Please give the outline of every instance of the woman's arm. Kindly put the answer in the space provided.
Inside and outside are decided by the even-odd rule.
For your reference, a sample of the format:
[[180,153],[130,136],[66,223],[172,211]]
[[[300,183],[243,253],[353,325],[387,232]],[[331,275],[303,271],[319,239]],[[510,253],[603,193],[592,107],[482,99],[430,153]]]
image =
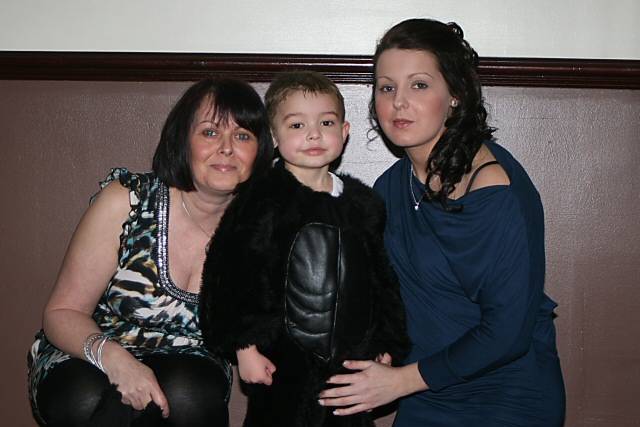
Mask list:
[[472,379],[505,365],[522,356],[530,349],[533,331],[543,292],[544,260],[533,257],[524,217],[513,195],[504,198],[496,223],[492,229],[493,235],[486,237],[492,243],[480,244],[478,249],[492,254],[493,266],[481,280],[480,284],[473,283],[471,279],[464,281],[463,286],[471,299],[480,307],[480,320],[478,324],[441,351],[419,361],[419,369],[434,391]]
[[116,268],[120,234],[122,230],[122,224],[126,219],[129,211],[128,190],[117,183],[112,183],[100,192],[83,216],[73,235],[66,253],[52,293],[44,309],[43,326],[48,340],[65,352],[77,358],[83,358],[83,344],[86,337],[95,332],[101,332],[91,317],[96,306]]
[[529,349],[540,293],[529,285],[529,265],[522,242],[509,244],[507,239],[504,246],[504,253],[522,262],[511,262],[499,257],[500,266],[496,271],[497,278],[480,292],[479,299],[482,315],[480,323],[442,351],[412,364],[399,368],[388,367],[372,361],[347,361],[344,366],[360,372],[332,377],[328,383],[345,385],[325,390],[320,395],[322,404],[328,406],[350,406],[336,411],[337,415],[347,415],[370,409],[418,391],[430,388],[436,391],[454,384],[462,382],[507,363],[523,355]]
[[[102,332],[92,318],[92,314],[110,279],[116,269],[118,261],[119,237],[130,209],[128,190],[118,183],[111,183],[101,191],[82,218],[73,235],[68,248],[53,291],[44,309],[43,327],[48,340],[58,348],[76,358],[83,358],[83,345],[86,338],[93,333]],[[131,405],[137,409],[142,409],[152,400],[163,409],[163,414],[168,416],[168,407],[166,399],[151,370],[133,357],[129,352],[113,341],[108,341],[104,348],[103,357],[103,365],[111,383],[118,385],[118,390],[123,394],[123,402]]]

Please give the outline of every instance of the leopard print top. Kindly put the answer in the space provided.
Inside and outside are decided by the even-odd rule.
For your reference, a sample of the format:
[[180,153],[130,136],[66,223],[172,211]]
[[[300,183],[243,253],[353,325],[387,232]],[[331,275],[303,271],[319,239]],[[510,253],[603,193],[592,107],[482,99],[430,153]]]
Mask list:
[[[217,361],[231,382],[231,373],[229,364],[210,353],[202,345],[202,336],[199,324],[199,295],[185,291],[177,287],[169,275],[168,264],[169,188],[151,173],[134,174],[123,168],[112,169],[105,181],[100,183],[101,188],[116,180],[130,191],[129,196],[131,209],[128,218],[123,224],[118,257],[118,266],[92,316],[103,332],[126,348],[138,359],[150,354],[181,353],[205,357]],[[37,414],[36,397],[38,385],[55,366],[71,357],[48,342],[44,334],[40,330],[28,356],[30,401]]]

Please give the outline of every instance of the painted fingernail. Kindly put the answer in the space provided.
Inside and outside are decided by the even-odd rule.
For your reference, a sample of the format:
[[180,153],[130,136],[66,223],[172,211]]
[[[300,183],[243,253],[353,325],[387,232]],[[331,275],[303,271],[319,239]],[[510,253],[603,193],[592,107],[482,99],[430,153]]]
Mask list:
[[322,399],[318,399],[318,404],[322,406],[324,406],[324,401]]
[[337,409],[333,411],[333,415],[340,415],[339,409],[338,411]]

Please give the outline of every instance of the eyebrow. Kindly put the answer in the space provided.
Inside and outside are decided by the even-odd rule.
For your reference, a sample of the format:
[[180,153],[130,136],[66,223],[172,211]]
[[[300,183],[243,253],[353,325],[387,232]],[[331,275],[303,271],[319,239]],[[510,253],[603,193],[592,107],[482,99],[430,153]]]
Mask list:
[[[425,71],[421,71],[419,72],[413,73],[407,76],[410,78],[412,78],[418,75],[424,75],[428,76],[433,79],[435,77],[429,73]],[[386,79],[394,81],[393,80],[393,79],[387,76],[381,75],[383,76],[378,76],[377,79],[385,78]]]
[[[304,115],[304,114],[299,112],[295,112],[293,113],[289,113],[285,115],[282,119],[284,121],[285,121],[292,117]],[[339,117],[338,113],[337,112],[332,110],[333,111],[329,111],[321,112],[320,115],[324,115],[329,114]]]
[[[210,124],[216,127],[220,126],[220,121],[217,122],[213,120],[209,119],[205,119],[197,123],[193,126],[196,127],[203,124]],[[241,126],[234,121],[227,123],[229,124],[233,124],[235,125],[234,129],[237,130],[241,130],[243,129],[253,133],[252,131]]]

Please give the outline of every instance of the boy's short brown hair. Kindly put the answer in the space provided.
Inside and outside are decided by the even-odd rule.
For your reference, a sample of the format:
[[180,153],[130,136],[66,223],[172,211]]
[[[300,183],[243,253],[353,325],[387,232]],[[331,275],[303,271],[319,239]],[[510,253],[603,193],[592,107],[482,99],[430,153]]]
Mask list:
[[321,93],[330,95],[334,97],[336,101],[338,109],[338,114],[341,120],[345,121],[345,115],[344,98],[335,84],[328,78],[319,72],[301,70],[282,73],[277,76],[270,85],[265,95],[265,103],[269,120],[273,127],[274,121],[278,106],[293,92],[300,91],[304,94],[310,93],[315,94]]

